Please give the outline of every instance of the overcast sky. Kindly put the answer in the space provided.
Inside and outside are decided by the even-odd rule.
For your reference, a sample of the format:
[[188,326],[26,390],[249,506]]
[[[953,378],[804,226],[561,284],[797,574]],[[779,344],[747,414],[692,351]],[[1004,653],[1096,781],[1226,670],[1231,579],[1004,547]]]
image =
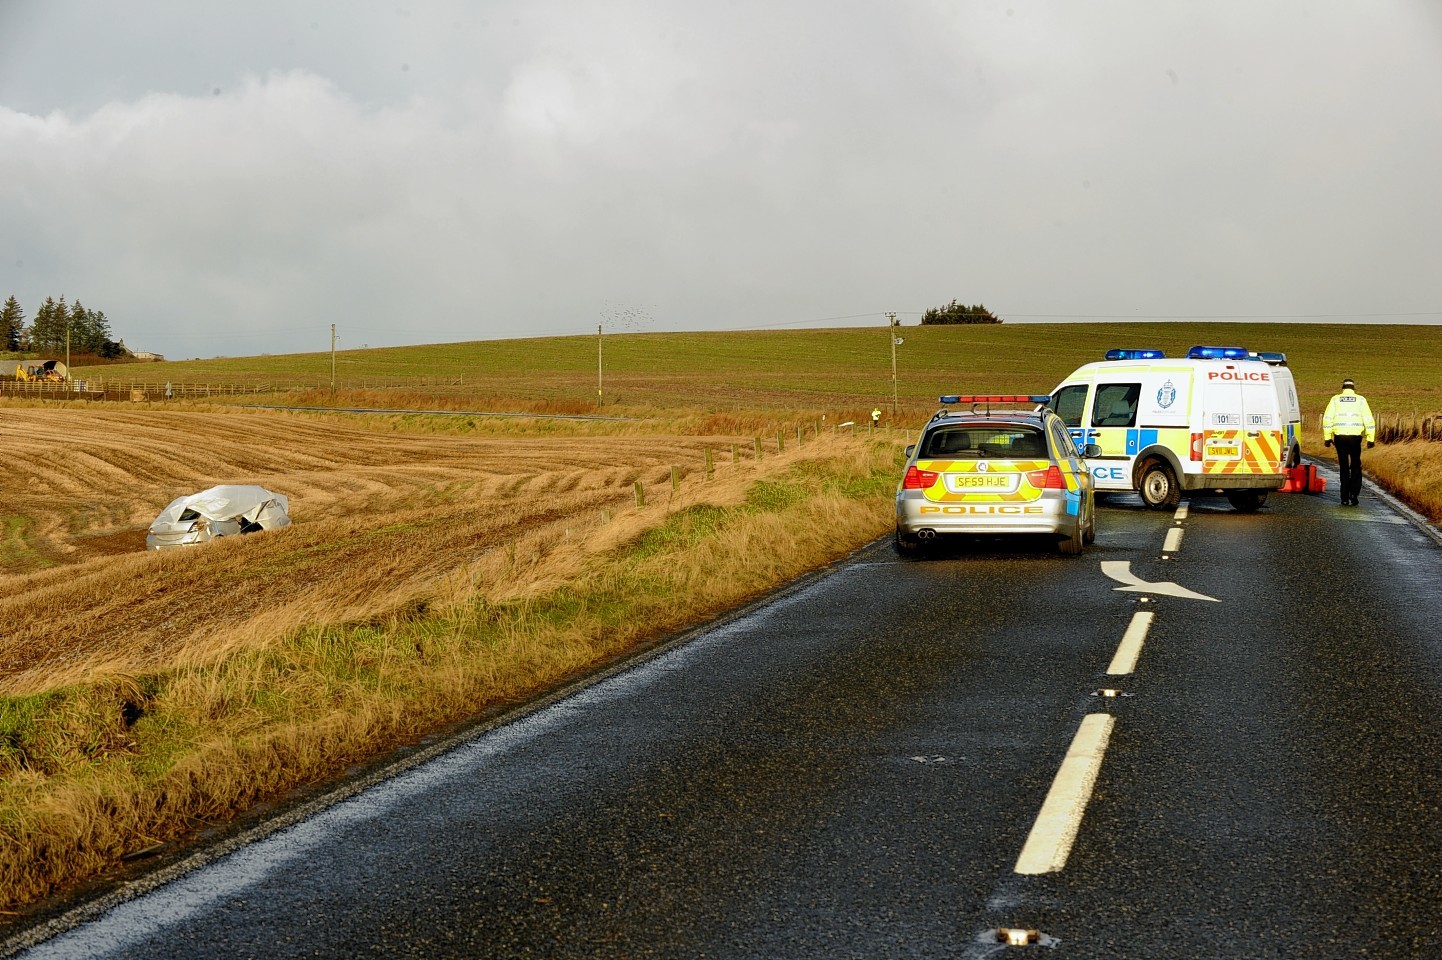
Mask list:
[[981,301],[1009,321],[1081,317],[1334,317],[1369,322],[1442,323],[1442,5],[1431,0],[815,2],[306,2],[302,0],[0,0],[0,298],[14,293],[30,318],[47,294],[103,309],[128,346],[177,358],[327,350],[333,321],[343,348],[573,333],[829,326],[916,319],[930,305]]

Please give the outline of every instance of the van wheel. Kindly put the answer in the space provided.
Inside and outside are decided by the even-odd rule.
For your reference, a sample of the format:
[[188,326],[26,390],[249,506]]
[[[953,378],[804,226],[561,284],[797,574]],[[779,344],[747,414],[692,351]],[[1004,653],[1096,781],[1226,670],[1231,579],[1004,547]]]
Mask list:
[[1265,502],[1267,498],[1267,492],[1254,490],[1227,491],[1226,497],[1233,508],[1239,512],[1248,513],[1256,512]]
[[1145,504],[1149,507],[1157,509],[1166,509],[1175,508],[1180,502],[1181,491],[1173,470],[1164,462],[1152,461],[1145,468],[1140,481],[1139,492]]

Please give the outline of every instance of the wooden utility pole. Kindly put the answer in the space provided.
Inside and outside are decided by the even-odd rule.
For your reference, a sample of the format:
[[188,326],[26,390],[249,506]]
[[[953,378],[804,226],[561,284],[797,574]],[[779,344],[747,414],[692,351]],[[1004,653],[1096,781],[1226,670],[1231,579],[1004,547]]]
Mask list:
[[889,322],[889,331],[891,342],[891,375],[893,390],[893,399],[892,410],[893,420],[897,417],[898,408],[898,390],[897,369],[896,348],[902,341],[897,335],[897,322],[895,313],[888,313]]
[[330,387],[330,392],[334,394],[336,386],[336,323],[331,323],[331,364]]
[[597,403],[599,409],[603,404],[603,396],[602,337],[602,324],[598,324],[598,372]]

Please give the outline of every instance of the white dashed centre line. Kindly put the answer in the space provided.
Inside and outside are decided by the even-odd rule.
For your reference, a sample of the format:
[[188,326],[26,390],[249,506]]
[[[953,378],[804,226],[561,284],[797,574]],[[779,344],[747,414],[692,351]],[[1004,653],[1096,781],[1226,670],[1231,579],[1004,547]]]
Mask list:
[[1168,553],[1174,553],[1179,549],[1184,531],[1179,527],[1175,527],[1168,530],[1163,545],[1163,552]]
[[1189,506],[1189,502],[1183,502],[1178,507],[1174,515],[1174,519],[1180,522],[1186,519],[1188,515]]
[[1077,834],[1098,774],[1114,721],[1109,714],[1090,714],[1084,718],[1047,796],[1015,866],[1015,873],[1033,875],[1060,871],[1064,867]]
[[1107,675],[1124,675],[1132,673],[1135,668],[1144,640],[1155,615],[1151,612],[1135,612],[1107,671]]

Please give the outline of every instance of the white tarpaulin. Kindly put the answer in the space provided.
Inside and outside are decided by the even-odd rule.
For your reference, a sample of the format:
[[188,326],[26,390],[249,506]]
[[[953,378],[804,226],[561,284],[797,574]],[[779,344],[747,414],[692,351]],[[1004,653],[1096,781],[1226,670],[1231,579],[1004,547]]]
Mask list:
[[203,542],[221,536],[276,529],[290,525],[288,498],[258,485],[220,485],[192,494],[179,497],[170,503],[151,525],[147,543],[149,550]]

